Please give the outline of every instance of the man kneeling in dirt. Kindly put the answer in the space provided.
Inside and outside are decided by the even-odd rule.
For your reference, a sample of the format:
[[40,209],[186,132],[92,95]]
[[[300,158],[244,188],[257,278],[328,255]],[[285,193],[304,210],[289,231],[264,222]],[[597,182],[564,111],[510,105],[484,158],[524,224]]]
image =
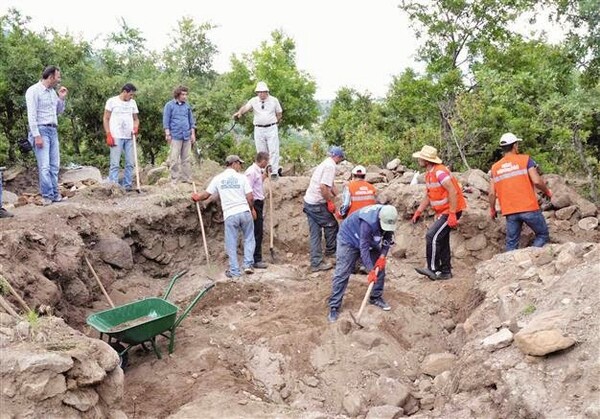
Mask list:
[[371,293],[369,302],[386,311],[392,310],[382,297],[384,285],[386,257],[390,247],[393,243],[393,237],[396,226],[398,215],[396,208],[391,205],[381,205],[377,204],[365,207],[351,214],[342,224],[337,238],[336,265],[332,285],[332,291],[329,301],[330,312],[327,320],[334,323],[338,318],[340,309],[349,278],[354,269],[357,260],[361,258],[363,264],[369,270],[368,283],[375,282]]
[[253,274],[253,256],[255,249],[255,242],[253,220],[257,217],[253,205],[253,198],[252,189],[245,175],[240,173],[244,162],[236,155],[231,155],[226,158],[226,170],[213,178],[205,191],[191,194],[194,202],[204,201],[217,194],[219,195],[223,212],[224,221],[225,249],[229,259],[229,269],[224,273],[228,278],[239,279],[241,275],[237,257],[237,244],[239,231],[243,232],[243,246],[244,250],[243,265],[245,274]]

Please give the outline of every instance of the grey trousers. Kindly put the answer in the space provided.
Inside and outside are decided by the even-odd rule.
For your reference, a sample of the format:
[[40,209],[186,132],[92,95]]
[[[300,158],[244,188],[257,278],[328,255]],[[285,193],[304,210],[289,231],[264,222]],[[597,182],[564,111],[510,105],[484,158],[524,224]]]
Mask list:
[[173,139],[170,144],[169,167],[171,174],[171,179],[174,181],[191,181],[191,140],[177,140]]

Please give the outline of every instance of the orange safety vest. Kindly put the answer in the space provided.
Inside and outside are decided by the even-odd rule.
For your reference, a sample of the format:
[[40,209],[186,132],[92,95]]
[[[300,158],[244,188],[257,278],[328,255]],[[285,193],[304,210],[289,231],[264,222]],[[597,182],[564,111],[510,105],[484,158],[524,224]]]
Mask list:
[[530,156],[523,154],[508,154],[492,166],[491,173],[495,191],[501,208],[502,215],[507,215],[517,213],[535,211],[539,210],[539,206],[533,184],[529,176],[527,166]]
[[348,189],[350,196],[351,203],[347,214],[348,216],[355,211],[367,206],[377,204],[375,197],[377,193],[377,189],[372,185],[370,183],[363,180],[354,180],[348,183]]
[[432,208],[433,208],[437,215],[448,214],[449,212],[449,204],[448,191],[438,181],[435,173],[440,170],[448,174],[455,188],[457,196],[457,204],[456,211],[457,213],[463,210],[467,207],[462,190],[457,180],[445,166],[441,164],[436,164],[432,170],[426,172],[425,179],[428,197]]

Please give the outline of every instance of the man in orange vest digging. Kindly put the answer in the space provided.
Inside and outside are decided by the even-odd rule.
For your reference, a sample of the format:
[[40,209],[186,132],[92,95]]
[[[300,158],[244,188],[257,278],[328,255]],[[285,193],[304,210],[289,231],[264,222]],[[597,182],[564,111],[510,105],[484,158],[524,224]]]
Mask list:
[[413,153],[413,157],[418,159],[418,164],[426,169],[425,179],[426,187],[426,194],[413,216],[411,220],[413,224],[418,221],[423,211],[430,205],[435,210],[435,221],[428,230],[426,237],[427,268],[415,268],[418,273],[428,277],[432,280],[444,280],[452,278],[450,242],[450,230],[458,226],[458,221],[463,211],[467,206],[460,185],[447,167],[442,164],[442,160],[438,157],[436,148],[425,145],[420,152]]
[[344,219],[355,211],[367,206],[377,204],[376,196],[377,194],[377,189],[371,184],[365,181],[366,174],[366,170],[364,166],[358,165],[352,169],[352,180],[344,188],[342,194],[342,203],[339,211],[338,218]]
[[495,219],[497,215],[495,205],[498,198],[502,215],[506,217],[506,236],[505,247],[506,251],[514,250],[518,248],[523,223],[527,224],[535,233],[533,247],[541,247],[547,243],[549,239],[548,226],[539,206],[534,186],[543,192],[547,197],[552,197],[552,192],[538,173],[535,162],[530,156],[518,153],[518,143],[523,140],[511,133],[507,133],[501,136],[500,143],[504,157],[492,166],[489,192],[490,214],[491,218]]

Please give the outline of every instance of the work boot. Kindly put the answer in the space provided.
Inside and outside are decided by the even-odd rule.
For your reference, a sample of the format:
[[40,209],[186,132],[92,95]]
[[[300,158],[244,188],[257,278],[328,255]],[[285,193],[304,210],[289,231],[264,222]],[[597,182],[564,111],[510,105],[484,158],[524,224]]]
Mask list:
[[339,314],[338,309],[334,307],[331,308],[327,318],[330,323],[332,323],[338,320]]
[[247,274],[253,274],[254,272],[253,268],[249,266],[244,268],[244,273]]
[[326,271],[332,269],[333,267],[333,265],[327,262],[323,261],[317,266],[312,266],[311,269],[312,272]]
[[256,269],[266,269],[268,265],[265,262],[261,261],[257,261],[259,262],[255,262],[253,266]]
[[385,311],[389,311],[391,310],[391,306],[390,306],[384,301],[382,297],[380,297],[373,300],[372,298],[369,302],[369,303],[378,307]]
[[451,272],[436,272],[436,280],[447,280],[452,278],[453,276]]
[[1,207],[0,208],[0,218],[7,218],[14,217],[14,215],[13,214],[9,212],[5,209]]

